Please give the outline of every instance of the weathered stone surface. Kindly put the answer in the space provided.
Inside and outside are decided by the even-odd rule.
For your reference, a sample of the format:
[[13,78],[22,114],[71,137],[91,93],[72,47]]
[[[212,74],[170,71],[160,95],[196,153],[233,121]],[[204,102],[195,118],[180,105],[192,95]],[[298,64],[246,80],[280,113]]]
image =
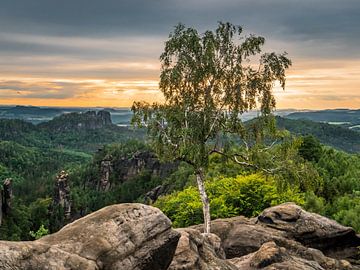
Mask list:
[[258,217],[258,222],[264,226],[284,232],[287,238],[293,239],[305,245],[325,251],[337,247],[360,246],[360,239],[352,228],[343,226],[335,221],[322,216],[304,211],[301,207],[293,203],[285,203],[265,210]]
[[168,270],[238,270],[235,266],[225,260],[225,255],[221,247],[221,241],[219,237],[213,234],[201,234],[198,230],[190,229],[178,229],[177,231],[181,233],[181,236],[172,262]]
[[[212,232],[221,238],[222,246],[227,259],[235,259],[230,261],[237,264],[246,262],[245,258],[240,259],[241,257],[258,252],[259,255],[265,250],[260,247],[269,242],[273,242],[280,248],[284,248],[290,259],[286,261],[284,256],[282,261],[271,267],[279,267],[270,269],[315,269],[319,266],[323,269],[358,269],[360,255],[358,251],[358,246],[360,246],[360,237],[356,235],[352,228],[342,226],[334,221],[318,215],[311,213],[305,211],[298,206],[292,203],[287,203],[274,207],[268,208],[257,218],[248,219],[244,217],[237,217],[226,219],[219,219],[212,222]],[[290,261],[297,261],[293,264],[299,268],[285,268]],[[303,260],[310,262],[311,268],[302,268],[304,263]],[[191,227],[202,232],[202,225]],[[349,268],[347,260],[353,263],[353,268]]]
[[[360,246],[360,238],[351,227],[344,227],[335,221],[314,213],[312,213],[305,211],[300,207],[293,203],[285,203],[265,210],[258,217],[258,223],[266,227],[275,229],[284,233],[286,238],[294,240],[303,244],[303,245],[321,250],[326,254],[331,254],[332,256],[339,257],[344,256],[344,250],[346,250],[349,256],[355,255],[359,252],[356,247]],[[335,255],[339,252],[339,256]]]
[[342,270],[353,269],[348,261],[340,261],[324,256],[321,251],[313,249],[313,250],[308,251],[313,253],[313,258],[303,258],[297,254],[288,251],[286,248],[277,246],[274,242],[267,242],[261,246],[259,250],[239,258],[234,258],[227,261],[231,262],[239,269],[247,270],[264,269],[284,269],[301,270],[305,269],[312,270]]
[[[271,228],[266,228],[255,223],[253,219],[250,219],[240,216],[234,218],[214,220],[211,225],[211,231],[222,239],[222,244],[227,258],[240,257],[258,250],[264,243],[277,240],[280,241],[285,237],[284,233]],[[202,231],[202,225],[194,226],[194,228]]]
[[140,204],[120,204],[106,207],[100,210],[67,225],[58,232],[32,242],[14,242],[0,241],[0,269],[22,269],[26,270],[35,269],[77,269],[98,270],[102,269],[157,270],[167,269],[175,251],[180,234],[172,229],[170,220],[158,209]]
[[259,250],[239,258],[235,258],[228,260],[238,267],[238,269],[248,270],[263,269],[284,269],[301,270],[305,269],[312,270],[325,270],[317,262],[305,260],[296,256],[292,256],[288,254],[285,248],[279,247],[273,242],[270,242],[263,244]]

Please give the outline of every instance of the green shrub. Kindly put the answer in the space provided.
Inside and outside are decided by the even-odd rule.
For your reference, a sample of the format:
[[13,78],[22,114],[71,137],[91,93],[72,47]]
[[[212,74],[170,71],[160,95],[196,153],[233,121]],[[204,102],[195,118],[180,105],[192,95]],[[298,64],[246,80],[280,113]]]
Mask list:
[[360,192],[357,192],[351,195],[347,195],[337,198],[334,202],[331,208],[332,212],[332,218],[344,225],[353,227],[357,232],[360,232]]
[[35,240],[39,239],[44,236],[49,234],[49,230],[46,228],[45,228],[43,224],[42,224],[36,232],[32,231],[29,232],[30,236],[34,238]]
[[[213,179],[206,183],[210,203],[212,219],[230,217],[240,215],[250,217],[258,215],[262,210],[272,205],[282,203],[288,201],[293,201],[301,206],[304,202],[304,194],[300,193],[296,190],[289,189],[282,192],[278,192],[275,184],[272,178],[266,179],[262,174],[252,174],[252,175],[227,178]],[[202,223],[203,219],[202,212],[202,206],[199,194],[196,187],[188,187],[182,191],[171,194],[160,198],[154,205],[159,208],[172,220],[175,227],[182,227]]]

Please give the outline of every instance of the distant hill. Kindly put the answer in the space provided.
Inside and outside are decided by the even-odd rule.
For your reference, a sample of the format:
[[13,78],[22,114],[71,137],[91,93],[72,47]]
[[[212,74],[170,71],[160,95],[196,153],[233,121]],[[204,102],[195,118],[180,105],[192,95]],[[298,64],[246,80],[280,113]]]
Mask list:
[[66,107],[47,107],[25,106],[0,106],[0,118],[5,119],[18,119],[37,124],[49,121],[56,117],[64,114],[73,113],[81,113],[88,111],[92,111],[97,112],[102,110],[106,110],[110,113],[111,119],[114,124],[118,124],[122,126],[127,126],[129,125],[132,114],[131,110],[128,108],[88,108],[74,107],[70,108]]
[[129,139],[142,138],[145,133],[141,130],[134,130],[128,127],[119,126],[112,123],[110,113],[102,110],[97,112],[93,111],[89,111],[84,113],[69,113],[58,116],[51,120],[37,125],[22,120],[14,119],[0,119],[0,140],[9,141],[13,141],[22,145],[31,147],[71,149],[90,153],[95,151],[103,145],[110,143],[122,142]]
[[113,125],[109,111],[102,110],[97,112],[95,111],[89,111],[82,113],[77,113],[75,112],[61,115],[56,117],[50,121],[39,124],[39,127],[54,131],[61,132],[75,130],[92,130],[102,128]]
[[321,123],[303,119],[297,119],[299,120],[276,117],[277,124],[278,128],[285,129],[296,135],[313,135],[318,138],[321,143],[331,146],[337,149],[349,152],[356,153],[360,153],[360,133],[356,131],[341,126],[328,124],[326,123]]
[[304,119],[313,121],[318,122],[322,122],[327,123],[333,125],[337,125],[355,130],[360,130],[360,110],[338,109],[333,110],[309,111],[291,113],[285,116],[286,118],[293,119]]

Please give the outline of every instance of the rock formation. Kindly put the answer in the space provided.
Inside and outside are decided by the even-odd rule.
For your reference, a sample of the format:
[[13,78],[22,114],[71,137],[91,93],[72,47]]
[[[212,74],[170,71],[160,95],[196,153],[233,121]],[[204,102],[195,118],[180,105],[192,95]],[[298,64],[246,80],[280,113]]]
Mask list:
[[242,217],[215,220],[212,224],[213,234],[202,234],[202,225],[182,229],[172,230],[170,221],[161,211],[153,207],[140,204],[125,204],[109,206],[69,224],[58,232],[32,242],[12,242],[0,241],[0,269],[8,270],[13,269],[56,269],[76,269],[99,270],[103,269],[146,270],[253,270],[261,269],[272,270],[360,270],[360,255],[358,251],[360,244],[360,237],[350,228],[342,226],[332,220],[305,211],[293,203],[287,203],[266,209],[256,218],[249,219]]
[[103,110],[99,111],[98,110],[97,116],[102,122],[103,125],[111,125],[112,123],[111,116],[110,112]]
[[70,187],[68,181],[68,175],[65,171],[61,171],[56,178],[54,192],[53,202],[54,206],[60,206],[63,210],[65,219],[69,219],[71,215],[71,204],[70,191]]
[[7,215],[10,211],[11,207],[12,189],[12,179],[10,178],[8,178],[4,180],[3,185],[1,190],[0,188],[0,225],[2,224],[2,220],[3,216]]
[[149,151],[138,151],[133,154],[131,158],[126,157],[116,160],[114,160],[113,165],[114,170],[117,170],[118,176],[121,181],[125,181],[129,180],[133,178],[143,171],[147,171],[153,175],[153,176],[157,176],[163,178],[169,175],[175,170],[179,163],[173,162],[161,163],[155,154]]
[[165,194],[167,190],[167,186],[163,185],[158,185],[160,186],[157,186],[148,192],[144,195],[144,202],[149,204],[153,204],[161,195]]
[[103,110],[98,112],[94,111],[88,111],[83,113],[79,113],[73,112],[60,115],[49,121],[39,124],[39,127],[52,130],[54,131],[61,132],[73,130],[92,130],[102,128],[106,126],[112,126],[111,116],[108,111]]
[[[316,214],[306,212],[298,206],[292,203],[286,203],[281,205],[264,210],[257,218],[249,219],[242,217],[237,217],[226,219],[219,219],[212,222],[212,232],[220,237],[224,251],[229,262],[241,269],[354,269],[360,269],[360,257],[358,246],[360,246],[360,238],[352,228],[342,226],[334,221]],[[202,231],[202,224],[192,228]],[[349,262],[353,263],[352,267]]]
[[100,166],[100,170],[101,178],[98,185],[98,190],[101,191],[108,191],[110,187],[111,183],[110,182],[110,174],[113,170],[112,163],[112,156],[110,155],[106,155],[104,159],[101,161]]
[[189,228],[184,229],[177,229],[177,231],[181,233],[181,236],[172,262],[168,270],[210,270],[214,269],[229,270],[238,270],[232,263],[225,261],[225,254],[221,246],[221,239],[214,234],[210,234],[206,235],[202,234],[197,230]]
[[14,242],[0,241],[0,269],[5,270],[15,269],[30,270],[34,269],[41,270],[49,269],[54,270],[113,270],[117,269],[130,270],[164,270],[168,268],[174,254],[180,234],[172,229],[170,220],[158,209],[140,204],[122,204],[109,206],[69,224],[58,232],[32,242]]

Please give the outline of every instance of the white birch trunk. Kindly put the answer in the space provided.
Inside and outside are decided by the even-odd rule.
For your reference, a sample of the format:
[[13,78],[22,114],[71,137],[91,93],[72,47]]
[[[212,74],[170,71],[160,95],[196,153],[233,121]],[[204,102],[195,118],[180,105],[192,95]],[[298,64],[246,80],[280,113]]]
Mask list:
[[204,179],[203,171],[204,170],[200,169],[196,172],[196,177],[199,191],[203,206],[204,224],[204,233],[210,233],[210,225],[211,221],[210,210],[209,200],[205,190]]

